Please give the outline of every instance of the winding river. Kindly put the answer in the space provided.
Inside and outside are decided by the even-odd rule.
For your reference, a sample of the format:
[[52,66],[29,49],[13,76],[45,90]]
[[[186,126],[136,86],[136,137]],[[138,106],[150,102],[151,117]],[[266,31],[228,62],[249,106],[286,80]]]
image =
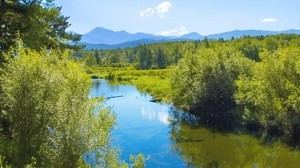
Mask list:
[[300,153],[298,149],[292,149],[278,142],[271,145],[262,145],[259,140],[249,135],[213,132],[209,130],[194,124],[195,118],[184,113],[174,109],[171,105],[163,103],[155,103],[151,102],[151,96],[140,92],[133,86],[129,85],[114,85],[105,80],[99,79],[94,79],[91,91],[91,95],[95,97],[101,96],[113,98],[107,100],[105,104],[111,107],[116,114],[117,118],[117,124],[112,133],[113,145],[121,149],[121,159],[128,162],[131,154],[135,154],[142,153],[146,156],[150,156],[150,160],[146,162],[147,167],[153,168],[168,167],[173,168],[196,167],[267,167],[281,168],[284,167],[300,168]]

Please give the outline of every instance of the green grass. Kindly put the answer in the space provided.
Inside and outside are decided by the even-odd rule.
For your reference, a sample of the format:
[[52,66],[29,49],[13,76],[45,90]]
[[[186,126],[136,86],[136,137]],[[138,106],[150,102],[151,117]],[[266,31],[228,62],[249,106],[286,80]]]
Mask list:
[[172,69],[166,69],[144,70],[137,70],[129,67],[123,68],[101,67],[99,68],[94,68],[89,70],[90,74],[92,78],[101,78],[111,80],[118,83],[125,84],[130,84],[134,85],[142,92],[150,94],[157,100],[159,101],[170,102],[171,98],[170,73],[171,74]]

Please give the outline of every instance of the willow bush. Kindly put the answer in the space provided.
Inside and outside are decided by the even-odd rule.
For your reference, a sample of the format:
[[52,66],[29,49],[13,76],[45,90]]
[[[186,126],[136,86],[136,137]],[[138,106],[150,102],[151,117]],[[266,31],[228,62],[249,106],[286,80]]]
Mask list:
[[89,93],[91,85],[91,80],[84,70],[82,66],[69,59],[68,54],[49,50],[40,52],[36,52],[32,50],[19,47],[6,54],[6,63],[1,70],[1,120],[2,124],[1,139],[1,155],[5,157],[5,163],[14,167],[24,167],[28,165],[35,167],[77,167],[79,163],[85,164],[82,160],[85,153],[89,151],[98,152],[98,160],[101,165],[108,166],[107,164],[116,165],[119,163],[111,163],[107,162],[108,159],[112,160],[113,155],[113,150],[107,150],[110,146],[110,132],[115,122],[115,118],[111,111],[107,108],[103,108],[100,100],[89,98]]

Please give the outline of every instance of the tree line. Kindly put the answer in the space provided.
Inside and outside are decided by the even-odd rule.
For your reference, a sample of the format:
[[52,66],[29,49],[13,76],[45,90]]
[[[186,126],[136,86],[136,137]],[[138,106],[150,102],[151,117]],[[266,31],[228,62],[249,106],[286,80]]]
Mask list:
[[88,66],[105,66],[116,67],[133,66],[137,69],[160,69],[168,67],[176,66],[180,59],[185,55],[189,53],[194,53],[204,48],[215,48],[215,46],[226,45],[230,46],[236,50],[240,51],[244,56],[255,61],[260,61],[259,53],[263,48],[269,51],[275,50],[280,46],[289,45],[289,43],[297,43],[290,40],[297,41],[297,35],[279,35],[277,36],[258,36],[254,37],[246,36],[236,39],[232,38],[231,40],[223,40],[222,38],[218,40],[210,40],[206,38],[203,40],[190,41],[168,42],[157,43],[148,45],[142,45],[132,48],[121,49],[105,50],[82,50],[78,51],[73,54],[76,58],[83,60]]

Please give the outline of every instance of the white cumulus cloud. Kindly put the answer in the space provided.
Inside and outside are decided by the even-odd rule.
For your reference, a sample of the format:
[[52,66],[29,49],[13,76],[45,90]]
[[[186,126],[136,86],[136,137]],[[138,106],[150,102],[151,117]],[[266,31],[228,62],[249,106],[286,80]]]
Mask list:
[[182,26],[179,28],[172,29],[170,30],[163,31],[158,35],[167,36],[175,36],[187,34],[188,32],[186,29],[186,27]]
[[262,22],[275,22],[279,19],[275,18],[266,18],[262,19]]
[[140,12],[140,17],[149,17],[155,14],[161,15],[161,18],[164,18],[165,16],[163,14],[168,12],[170,8],[172,5],[169,1],[165,1],[165,2],[159,4],[155,7],[150,7]]

